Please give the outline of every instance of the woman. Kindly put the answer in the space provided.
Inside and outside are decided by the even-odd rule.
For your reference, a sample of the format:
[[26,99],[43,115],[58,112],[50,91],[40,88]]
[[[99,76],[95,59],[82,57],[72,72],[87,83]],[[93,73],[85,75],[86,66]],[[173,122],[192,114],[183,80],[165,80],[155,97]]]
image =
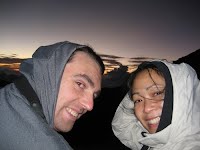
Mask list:
[[183,150],[200,149],[200,83],[194,70],[188,65],[184,63],[178,65],[163,61],[153,61],[151,62],[145,62],[139,65],[138,69],[131,74],[128,84],[130,89],[118,107],[112,122],[112,128],[114,133],[120,140],[123,144],[132,149],[137,150],[153,149],[154,150],[158,149],[165,150]]

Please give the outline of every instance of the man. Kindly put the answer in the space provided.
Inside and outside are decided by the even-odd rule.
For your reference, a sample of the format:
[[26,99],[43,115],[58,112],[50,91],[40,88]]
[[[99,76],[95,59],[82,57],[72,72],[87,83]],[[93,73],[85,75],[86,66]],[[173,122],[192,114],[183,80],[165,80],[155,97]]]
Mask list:
[[[104,66],[101,59],[90,47],[68,42],[61,42],[52,45],[40,47],[33,55],[33,57],[23,62],[20,67],[20,71],[23,77],[15,82],[8,85],[1,89],[0,94],[0,150],[11,150],[16,149],[23,150],[28,149],[35,150],[46,149],[51,150],[72,149],[63,137],[55,131],[63,132],[67,132],[71,130],[76,120],[80,118],[85,112],[93,110],[94,99],[99,95],[101,88],[101,81],[104,70]],[[31,90],[27,90],[30,85]]]

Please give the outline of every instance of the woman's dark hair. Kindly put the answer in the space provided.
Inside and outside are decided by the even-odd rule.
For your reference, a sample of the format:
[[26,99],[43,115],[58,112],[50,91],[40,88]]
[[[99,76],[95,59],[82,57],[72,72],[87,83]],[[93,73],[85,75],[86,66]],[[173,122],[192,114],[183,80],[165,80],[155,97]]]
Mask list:
[[131,99],[132,92],[131,94],[132,89],[132,85],[137,75],[144,70],[147,70],[149,74],[150,77],[154,83],[155,83],[155,82],[152,77],[149,70],[150,69],[154,70],[157,74],[163,76],[163,74],[158,68],[158,67],[150,62],[145,62],[141,63],[138,67],[137,70],[136,70],[133,72],[132,73],[130,76],[129,80],[128,80],[129,96]]
[[87,46],[83,47],[82,47],[75,50],[70,57],[68,61],[69,63],[71,61],[76,53],[76,52],[81,51],[86,53],[90,55],[88,56],[90,56],[99,64],[101,71],[102,74],[104,74],[105,67],[103,62],[101,58],[91,47]]

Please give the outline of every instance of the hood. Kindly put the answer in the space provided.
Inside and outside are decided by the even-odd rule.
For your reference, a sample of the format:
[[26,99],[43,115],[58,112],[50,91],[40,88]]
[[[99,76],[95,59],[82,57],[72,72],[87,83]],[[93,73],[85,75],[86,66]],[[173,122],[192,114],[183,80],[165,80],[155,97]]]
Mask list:
[[71,55],[76,49],[81,47],[85,47],[85,46],[72,43],[66,41],[64,42],[56,43],[52,45],[39,47],[32,56],[32,58],[28,59],[21,63],[20,67],[20,71],[28,80],[31,85],[35,91],[39,99],[43,109],[44,114],[48,123],[51,127],[53,127],[53,123],[55,107],[56,105],[59,88],[62,75],[63,71],[68,60]]
[[199,112],[200,104],[200,83],[198,79],[195,71],[188,65],[184,63],[180,64],[173,64],[166,61],[161,61],[160,60],[156,61],[148,62],[157,66],[159,70],[161,70],[165,78],[166,84],[166,89],[164,103],[160,123],[156,133],[150,135],[143,127],[134,114],[133,109],[134,105],[127,94],[119,105],[114,116],[112,123],[112,128],[115,135],[123,144],[132,149],[141,149],[143,145],[146,145],[153,148],[158,149],[176,149],[177,145],[184,147],[184,144],[189,144],[185,141],[187,138],[195,141],[193,135],[199,134],[196,137],[196,139],[200,140],[200,110]]

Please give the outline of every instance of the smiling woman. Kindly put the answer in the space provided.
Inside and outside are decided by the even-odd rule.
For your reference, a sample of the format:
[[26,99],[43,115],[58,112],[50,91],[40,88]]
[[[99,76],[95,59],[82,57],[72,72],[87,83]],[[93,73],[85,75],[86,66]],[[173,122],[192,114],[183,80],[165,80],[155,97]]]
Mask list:
[[114,116],[112,123],[112,128],[114,133],[120,140],[124,144],[128,147],[135,150],[147,150],[148,148],[161,150],[166,149],[174,150],[189,149],[194,149],[192,148],[200,149],[200,128],[199,124],[200,120],[199,116],[200,98],[200,82],[195,71],[189,65],[184,63],[180,64],[174,64],[164,61],[157,60],[155,61],[144,62],[139,65],[137,70],[131,74],[128,84],[130,90],[119,105]]
[[144,68],[137,72],[137,73],[133,79],[131,79],[132,84],[130,92],[130,98],[134,103],[134,111],[137,118],[142,124],[149,133],[155,133],[158,127],[162,110],[165,92],[165,81],[164,77],[160,75],[162,73],[158,73],[158,72],[155,66],[154,69],[150,68],[144,69],[146,68]]

